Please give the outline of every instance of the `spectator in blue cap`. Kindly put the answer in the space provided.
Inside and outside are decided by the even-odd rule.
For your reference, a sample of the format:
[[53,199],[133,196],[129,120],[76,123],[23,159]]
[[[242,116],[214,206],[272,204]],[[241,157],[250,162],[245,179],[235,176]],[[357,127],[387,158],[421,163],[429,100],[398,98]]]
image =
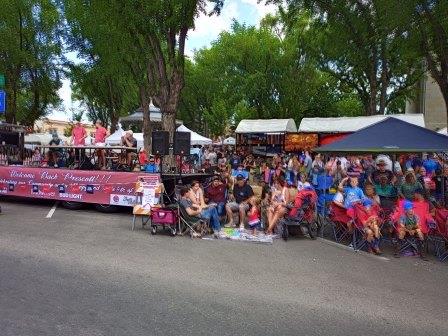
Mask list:
[[[421,227],[420,219],[414,212],[414,206],[412,202],[408,200],[403,202],[403,206],[404,214],[400,217],[399,221],[398,236],[399,242],[402,242],[406,235],[412,236],[417,236],[418,240],[417,247],[421,258],[425,260],[426,259],[424,254],[423,247],[424,236],[422,232]],[[395,255],[397,257],[399,257],[399,245],[396,246]]]

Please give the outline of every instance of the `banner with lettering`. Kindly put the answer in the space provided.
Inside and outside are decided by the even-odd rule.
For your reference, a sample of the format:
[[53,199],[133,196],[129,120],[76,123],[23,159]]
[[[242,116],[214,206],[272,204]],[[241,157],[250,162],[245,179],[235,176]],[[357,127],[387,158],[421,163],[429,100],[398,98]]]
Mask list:
[[[8,167],[0,167],[0,195],[5,195],[78,202],[127,206],[132,206],[136,203],[135,188],[135,184],[142,172],[121,172],[99,171],[86,171],[62,169],[19,167],[10,166]],[[158,179],[160,178],[158,174],[152,174]]]

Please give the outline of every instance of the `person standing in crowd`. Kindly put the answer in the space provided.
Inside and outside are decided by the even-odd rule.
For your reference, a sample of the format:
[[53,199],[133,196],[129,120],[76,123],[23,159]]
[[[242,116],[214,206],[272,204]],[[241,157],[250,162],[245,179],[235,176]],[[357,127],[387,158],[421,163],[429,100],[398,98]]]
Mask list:
[[[79,120],[77,120],[72,130],[72,144],[75,146],[85,146],[85,141],[87,137],[87,133],[85,129]],[[79,164],[80,159],[85,157],[85,151],[84,149],[80,151],[81,150],[77,149],[75,151],[75,162],[79,161],[78,162],[78,165]]]
[[341,162],[338,158],[336,161],[335,169],[334,167],[329,175],[333,177],[334,185],[338,186],[341,181],[347,176],[347,173],[342,166]]
[[85,144],[85,140],[87,137],[87,133],[85,129],[82,125],[80,121],[76,121],[74,126],[72,130],[72,142],[74,146],[84,146]]
[[216,204],[218,215],[221,217],[225,215],[226,213],[225,209],[226,199],[227,185],[223,183],[218,176],[212,178],[212,182],[205,191],[206,198],[207,198],[209,203],[213,203]]
[[[49,166],[53,166],[54,168],[58,168],[59,164],[59,159],[62,155],[62,148],[50,148],[48,152],[48,156],[47,158],[48,164]],[[52,136],[52,140],[50,140],[49,145],[50,146],[60,146],[62,145],[62,141],[59,137],[57,133],[53,133]]]
[[209,151],[206,157],[206,159],[208,159],[212,167],[215,167],[217,164],[217,154],[212,146],[210,146]]
[[226,204],[226,211],[228,219],[228,224],[227,222],[226,227],[235,227],[233,219],[233,211],[239,211],[239,217],[240,227],[244,227],[245,220],[247,211],[249,210],[249,206],[248,201],[250,197],[254,195],[252,187],[246,183],[246,181],[243,175],[238,175],[236,179],[237,180],[234,186],[232,195],[233,201]]
[[[96,128],[94,140],[94,145],[97,146],[101,147],[105,146],[106,140],[107,135],[108,137],[108,132],[106,128],[103,125],[101,120],[97,120],[95,126]],[[97,152],[98,161],[98,165],[102,170],[106,169],[106,159],[105,150],[103,149],[98,149]]]
[[232,170],[236,170],[241,163],[241,159],[239,155],[235,152],[232,152],[231,156],[230,157],[230,162]]
[[303,164],[305,172],[306,175],[309,176],[312,169],[313,163],[313,161],[309,153],[309,151],[305,151],[304,153]]
[[136,151],[137,145],[137,141],[133,136],[133,130],[129,130],[122,136],[121,141],[121,145],[129,148],[127,149],[126,150],[126,164],[129,166],[133,165],[132,164],[132,155],[137,152]]

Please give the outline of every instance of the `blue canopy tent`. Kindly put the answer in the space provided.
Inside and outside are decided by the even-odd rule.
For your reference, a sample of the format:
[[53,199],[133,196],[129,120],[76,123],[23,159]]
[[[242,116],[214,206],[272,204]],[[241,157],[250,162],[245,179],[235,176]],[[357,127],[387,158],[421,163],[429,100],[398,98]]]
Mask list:
[[370,126],[364,128],[336,142],[316,148],[314,151],[324,153],[413,153],[432,152],[439,153],[448,151],[448,137],[419,126],[414,125],[398,119],[390,117],[386,119]]

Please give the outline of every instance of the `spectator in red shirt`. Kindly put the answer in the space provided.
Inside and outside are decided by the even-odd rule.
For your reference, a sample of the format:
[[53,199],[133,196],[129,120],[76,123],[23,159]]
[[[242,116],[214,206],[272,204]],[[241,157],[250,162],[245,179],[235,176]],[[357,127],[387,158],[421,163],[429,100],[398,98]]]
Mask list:
[[87,137],[87,133],[84,127],[82,126],[80,121],[76,121],[75,125],[72,130],[72,141],[73,145],[78,146],[84,146],[85,144],[85,140]]
[[[97,120],[95,125],[96,129],[95,133],[94,144],[101,147],[106,145],[105,144],[106,138],[108,134],[108,132],[106,128],[104,128],[102,122],[99,120]],[[105,150],[103,149],[98,149],[97,152],[98,160],[98,164],[101,170],[106,168],[106,161]]]
[[220,181],[219,177],[215,176],[212,181],[210,185],[206,190],[206,196],[208,199],[209,203],[214,203],[217,205],[217,209],[219,216],[224,216],[225,214],[226,193],[227,189],[225,184]]

